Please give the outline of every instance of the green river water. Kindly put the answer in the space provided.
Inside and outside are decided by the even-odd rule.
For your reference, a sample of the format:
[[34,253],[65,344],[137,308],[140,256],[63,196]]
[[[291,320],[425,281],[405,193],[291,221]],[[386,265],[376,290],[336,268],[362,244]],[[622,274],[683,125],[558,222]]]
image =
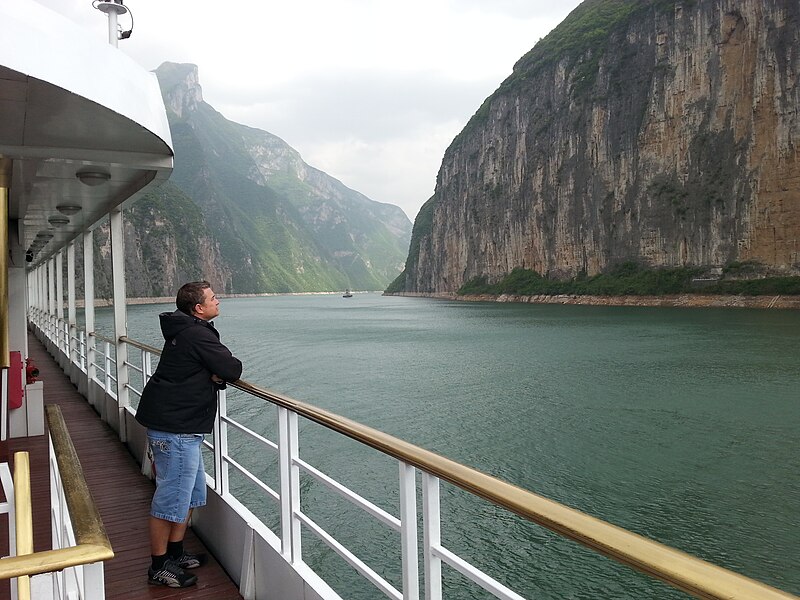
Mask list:
[[[793,593],[800,595],[800,312],[768,310],[604,307],[471,303],[358,294],[346,300],[337,294],[224,299],[217,325],[224,341],[245,364],[243,379],[346,416],[633,531]],[[681,598],[686,596],[449,486],[442,485],[443,543],[528,599]],[[310,423],[301,422],[300,457],[397,515],[397,463]],[[399,587],[399,537],[355,511],[322,486],[305,479],[302,488],[305,511],[391,582]],[[304,557],[347,600],[385,597],[304,530]],[[275,410],[231,392],[231,411],[250,427],[275,440]],[[232,435],[231,443],[240,460],[271,485],[277,487],[276,456]],[[170,305],[129,306],[129,336],[160,348],[157,315]],[[243,478],[233,476],[232,487],[277,532],[277,506]],[[490,598],[445,566],[445,599]],[[102,310],[98,322],[108,322],[110,312]]]

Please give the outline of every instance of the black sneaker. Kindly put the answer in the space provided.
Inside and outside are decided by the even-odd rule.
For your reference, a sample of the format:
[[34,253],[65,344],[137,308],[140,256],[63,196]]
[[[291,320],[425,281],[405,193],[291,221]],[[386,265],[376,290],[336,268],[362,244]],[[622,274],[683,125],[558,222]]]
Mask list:
[[197,581],[197,576],[185,573],[181,567],[174,560],[167,560],[160,570],[154,571],[152,567],[148,569],[148,584],[155,585],[165,585],[169,587],[182,588],[194,585]]
[[183,551],[185,552],[179,557],[170,559],[182,569],[192,569],[197,568],[203,565],[207,562],[207,555],[204,553],[194,554]]

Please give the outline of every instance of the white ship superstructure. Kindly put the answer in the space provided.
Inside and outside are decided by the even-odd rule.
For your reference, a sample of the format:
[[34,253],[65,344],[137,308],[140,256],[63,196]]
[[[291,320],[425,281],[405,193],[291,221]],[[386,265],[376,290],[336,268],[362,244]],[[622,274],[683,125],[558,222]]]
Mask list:
[[[122,210],[169,178],[174,160],[168,121],[156,78],[105,41],[90,39],[84,31],[30,0],[0,3],[0,258],[0,360],[2,368],[2,439],[24,440],[50,434],[60,462],[52,461],[54,487],[62,486],[66,504],[53,494],[54,515],[70,515],[54,524],[53,551],[34,553],[25,520],[25,482],[19,479],[16,498],[9,491],[13,476],[6,462],[0,470],[7,498],[0,508],[1,534],[9,534],[10,557],[0,561],[0,578],[14,578],[12,597],[26,598],[32,575],[36,598],[103,598],[106,594],[103,564],[115,551],[103,537],[80,470],[70,469],[69,437],[53,408],[45,425],[43,406],[49,393],[47,380],[26,384],[24,368],[29,355],[28,330],[33,331],[102,420],[135,457],[141,455],[145,437],[131,410],[157,359],[158,350],[136,341],[136,332],[127,332]],[[226,392],[219,392],[219,415],[209,448],[215,459],[208,475],[209,505],[197,514],[193,526],[246,599],[337,599],[341,596],[304,561],[304,541],[310,536],[320,540],[375,587],[375,596],[410,600],[443,598],[442,569],[455,569],[474,586],[499,599],[521,599],[521,595],[502,584],[502,567],[489,575],[443,545],[439,493],[443,480],[519,516],[701,598],[790,598],[794,596],[704,562],[340,416],[242,381],[232,385],[237,394],[273,413],[277,428],[275,439],[269,439],[228,414]],[[375,504],[302,459],[298,422],[309,420],[390,457],[396,474],[397,515]],[[363,519],[377,521],[396,537],[399,580],[389,581],[303,511],[301,472],[358,508]],[[104,340],[94,330],[93,229],[106,217],[110,219],[115,334]],[[264,484],[227,445],[231,433],[247,436],[259,451],[279,461],[278,485]],[[277,508],[281,522],[273,531],[232,493],[229,479],[233,473],[252,481]],[[76,271],[82,275],[83,290],[76,290]],[[34,505],[52,499],[28,496]],[[76,263],[76,249],[82,250],[82,264]]]

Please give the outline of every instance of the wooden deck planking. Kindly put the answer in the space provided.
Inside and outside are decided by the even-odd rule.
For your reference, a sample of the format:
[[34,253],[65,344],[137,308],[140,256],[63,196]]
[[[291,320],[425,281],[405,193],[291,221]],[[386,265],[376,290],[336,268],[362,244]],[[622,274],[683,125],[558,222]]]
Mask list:
[[[13,476],[14,468],[14,453],[20,451],[27,451],[29,455],[31,494],[34,499],[43,498],[44,502],[34,503],[33,514],[34,552],[51,550],[50,502],[49,461],[49,452],[47,436],[39,436],[22,440],[14,439],[7,441],[2,460],[8,462]],[[0,518],[0,555],[5,556],[9,555],[8,542],[7,515]],[[0,600],[5,600],[10,598],[9,580],[0,581]]]
[[[146,573],[150,562],[148,518],[154,484],[140,473],[139,465],[119,440],[117,434],[101,420],[95,411],[79,393],[39,341],[30,334],[29,351],[40,370],[40,377],[44,382],[44,404],[59,404],[80,461],[88,486],[98,508],[116,557],[105,563],[106,598],[110,600],[128,600],[145,598],[216,599],[241,598],[237,588],[225,571],[211,555],[207,564],[191,572],[198,576],[198,584],[189,588],[178,589],[147,585]],[[32,487],[34,498],[34,547],[36,551],[50,549],[49,480],[47,468],[47,436],[9,440],[8,453],[23,450],[31,451]],[[208,552],[190,529],[187,533],[186,546],[190,552]],[[0,600],[8,598],[7,584],[0,587]],[[0,540],[0,549],[7,553]]]

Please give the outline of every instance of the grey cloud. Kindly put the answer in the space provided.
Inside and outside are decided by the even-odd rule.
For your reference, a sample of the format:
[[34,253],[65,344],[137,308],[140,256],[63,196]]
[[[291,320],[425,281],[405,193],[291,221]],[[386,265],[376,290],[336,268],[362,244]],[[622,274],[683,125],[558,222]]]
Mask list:
[[367,142],[405,137],[413,132],[428,129],[443,121],[460,120],[464,122],[476,111],[485,98],[493,92],[499,82],[467,82],[448,80],[433,73],[396,75],[376,71],[372,72],[350,72],[332,77],[328,75],[310,76],[278,89],[263,88],[255,98],[252,90],[216,90],[213,96],[223,104],[236,107],[237,112],[244,111],[248,105],[253,105],[255,113],[260,113],[262,118],[269,114],[280,114],[281,123],[250,125],[290,132],[304,138],[313,138],[317,141],[332,140],[353,136]]
[[455,0],[454,5],[478,12],[506,15],[514,18],[529,19],[550,19],[563,18],[565,6],[577,7],[582,2],[578,0],[493,0],[489,3],[485,0]]

